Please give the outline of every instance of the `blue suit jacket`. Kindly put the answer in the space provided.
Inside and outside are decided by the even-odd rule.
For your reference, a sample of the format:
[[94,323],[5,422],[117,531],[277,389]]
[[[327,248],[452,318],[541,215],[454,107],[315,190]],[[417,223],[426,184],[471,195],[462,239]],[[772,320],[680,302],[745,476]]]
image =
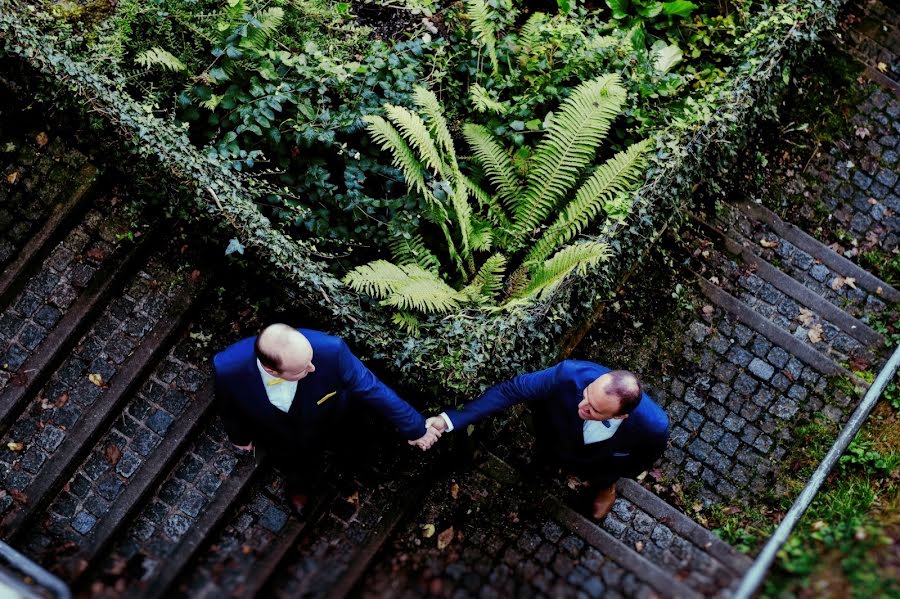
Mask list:
[[328,437],[335,434],[343,416],[357,402],[369,406],[397,428],[406,439],[415,439],[425,434],[426,427],[423,416],[382,382],[355,357],[342,339],[313,330],[298,329],[311,343],[316,370],[298,382],[296,395],[287,414],[269,402],[257,364],[254,348],[255,337],[246,338],[233,344],[214,357],[216,395],[225,428],[232,442],[243,446],[253,441],[267,446],[279,452],[292,452],[321,446]]
[[585,445],[583,437],[583,421],[578,414],[577,404],[582,401],[584,388],[611,369],[591,362],[567,360],[545,370],[519,376],[491,388],[477,399],[470,402],[461,409],[445,411],[455,427],[463,428],[484,417],[519,403],[529,402],[535,411],[535,425],[538,435],[563,463],[576,467],[603,464],[604,472],[608,468],[612,478],[631,477],[650,467],[663,452],[667,444],[669,424],[667,415],[649,396],[643,394],[638,406],[620,426],[614,435],[607,440]]

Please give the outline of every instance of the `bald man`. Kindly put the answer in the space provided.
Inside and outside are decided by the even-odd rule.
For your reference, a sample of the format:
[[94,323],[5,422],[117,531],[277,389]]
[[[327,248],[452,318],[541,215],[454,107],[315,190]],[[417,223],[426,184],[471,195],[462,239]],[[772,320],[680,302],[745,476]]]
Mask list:
[[313,330],[293,328],[284,324],[274,324],[267,327],[257,336],[238,341],[214,357],[216,396],[225,429],[231,441],[241,450],[252,450],[255,443],[265,446],[286,476],[288,499],[295,513],[301,516],[308,501],[312,480],[320,470],[322,450],[329,446],[353,443],[357,434],[347,430],[354,423],[361,423],[365,413],[374,413],[393,425],[404,438],[426,450],[440,434],[427,428],[423,416],[383,383],[356,358],[342,339]]
[[669,423],[665,412],[642,391],[638,378],[632,372],[621,370],[616,371],[587,361],[567,360],[545,370],[520,376],[495,386],[459,410],[448,410],[436,417],[429,418],[427,423],[440,432],[463,429],[482,418],[517,404],[528,402],[533,409],[536,433],[540,447],[567,470],[588,480],[594,492],[593,515],[598,521],[608,514],[615,499],[615,481],[622,477],[633,477],[650,467],[662,454],[667,444]]

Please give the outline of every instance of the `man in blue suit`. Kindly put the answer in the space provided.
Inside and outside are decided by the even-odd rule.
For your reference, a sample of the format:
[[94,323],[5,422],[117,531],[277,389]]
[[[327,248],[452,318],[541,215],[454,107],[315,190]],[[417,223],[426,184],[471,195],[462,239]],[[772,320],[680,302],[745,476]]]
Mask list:
[[533,409],[536,433],[540,446],[565,468],[588,480],[596,494],[593,503],[593,516],[599,520],[608,514],[615,499],[615,483],[618,478],[635,476],[651,466],[665,450],[669,432],[669,422],[666,414],[641,388],[639,381],[632,372],[620,370],[612,371],[608,368],[586,361],[567,360],[545,370],[519,376],[491,388],[459,410],[448,410],[437,417],[428,418],[427,423],[440,432],[462,429],[484,417],[517,404],[528,402]]
[[427,428],[423,416],[383,383],[356,358],[342,339],[313,330],[293,328],[284,324],[274,324],[265,328],[259,335],[236,342],[214,357],[216,398],[225,429],[231,441],[241,450],[252,450],[255,443],[265,446],[286,475],[288,499],[296,514],[301,515],[309,497],[309,485],[320,464],[322,449],[338,440],[341,445],[353,444],[356,431],[347,430],[353,422],[360,423],[364,407],[393,424],[404,438],[426,450],[440,434]]

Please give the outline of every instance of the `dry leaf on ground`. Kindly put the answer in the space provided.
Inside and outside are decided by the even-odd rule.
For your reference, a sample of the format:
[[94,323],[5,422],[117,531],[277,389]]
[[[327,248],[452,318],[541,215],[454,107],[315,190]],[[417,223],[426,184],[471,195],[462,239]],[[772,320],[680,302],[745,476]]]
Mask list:
[[104,453],[107,461],[112,465],[116,465],[121,458],[122,454],[121,450],[115,445],[111,445],[106,446]]
[[800,313],[797,318],[804,326],[810,326],[815,320],[815,314],[810,310],[805,308],[801,308]]
[[765,248],[772,249],[779,247],[779,241],[775,240],[760,239],[759,245]]
[[12,451],[17,452],[21,452],[25,447],[23,443],[14,441],[7,442],[7,447]]
[[11,185],[15,184],[18,181],[19,177],[19,173],[17,172],[13,172],[6,177],[7,182]]
[[455,532],[452,526],[439,534],[437,540],[437,548],[441,550],[445,549],[452,542]]
[[41,132],[36,135],[35,140],[36,144],[40,147],[45,146],[49,140],[47,135],[45,132]]
[[429,523],[429,524],[422,525],[422,536],[425,538],[430,538],[435,534],[436,530],[434,524]]
[[455,482],[451,485],[450,490],[450,494],[453,499],[457,499],[458,498],[459,490],[459,485]]
[[814,344],[822,341],[823,329],[821,324],[817,324],[806,333],[810,341],[810,342]]
[[102,376],[98,373],[90,373],[88,376],[89,381],[93,384],[99,387],[102,387],[104,383]]

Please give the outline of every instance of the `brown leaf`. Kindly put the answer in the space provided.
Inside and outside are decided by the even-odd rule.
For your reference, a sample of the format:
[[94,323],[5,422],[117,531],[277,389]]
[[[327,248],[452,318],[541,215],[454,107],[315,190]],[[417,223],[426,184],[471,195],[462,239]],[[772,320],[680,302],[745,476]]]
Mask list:
[[23,371],[17,373],[10,378],[10,383],[15,386],[25,386],[28,382],[29,379],[27,374]]
[[103,386],[104,382],[101,375],[98,373],[89,373],[88,378],[90,382],[96,386],[101,387]]
[[759,245],[765,248],[772,249],[779,247],[779,242],[776,240],[768,240],[763,238],[759,240]]
[[445,549],[452,542],[455,532],[453,527],[451,526],[439,534],[437,540],[437,548],[441,550]]
[[817,324],[806,333],[810,341],[810,342],[814,344],[822,341],[823,329],[821,324]]
[[106,256],[106,253],[101,247],[95,246],[86,251],[86,256],[95,261],[99,262],[104,260]]
[[8,184],[13,185],[18,181],[19,177],[19,172],[13,172],[7,176],[6,179],[8,183]]
[[49,141],[47,134],[45,132],[41,132],[36,135],[35,139],[35,143],[40,147],[44,147]]
[[190,279],[192,283],[197,283],[200,279],[202,275],[201,276],[201,271],[197,270],[193,270],[190,275]]
[[14,452],[20,452],[24,450],[25,446],[22,442],[11,441],[7,443],[7,447]]
[[451,484],[450,491],[451,496],[454,500],[459,498],[458,497],[459,491],[459,485],[455,482]]
[[360,503],[359,498],[359,494],[358,490],[351,495],[345,498],[345,501],[352,504],[358,508]]
[[734,514],[741,513],[742,509],[736,506],[730,506],[726,508],[725,507],[724,513],[727,515],[732,515]]
[[28,504],[28,497],[21,490],[13,489],[9,491],[10,496],[17,502],[21,504]]
[[801,308],[800,313],[797,318],[800,322],[802,324],[807,327],[811,325],[816,319],[815,314],[810,310],[805,308]]
[[865,371],[869,369],[870,363],[864,356],[855,355],[850,357],[849,362],[850,370],[855,371]]
[[55,407],[59,408],[64,406],[68,402],[69,398],[68,392],[63,392],[57,399],[55,403]]
[[242,554],[244,555],[248,555],[252,552],[252,548],[248,545],[244,544],[246,545],[242,545],[241,550]]
[[120,449],[114,444],[110,444],[105,448],[104,453],[107,461],[112,465],[116,465],[122,457],[122,453]]

